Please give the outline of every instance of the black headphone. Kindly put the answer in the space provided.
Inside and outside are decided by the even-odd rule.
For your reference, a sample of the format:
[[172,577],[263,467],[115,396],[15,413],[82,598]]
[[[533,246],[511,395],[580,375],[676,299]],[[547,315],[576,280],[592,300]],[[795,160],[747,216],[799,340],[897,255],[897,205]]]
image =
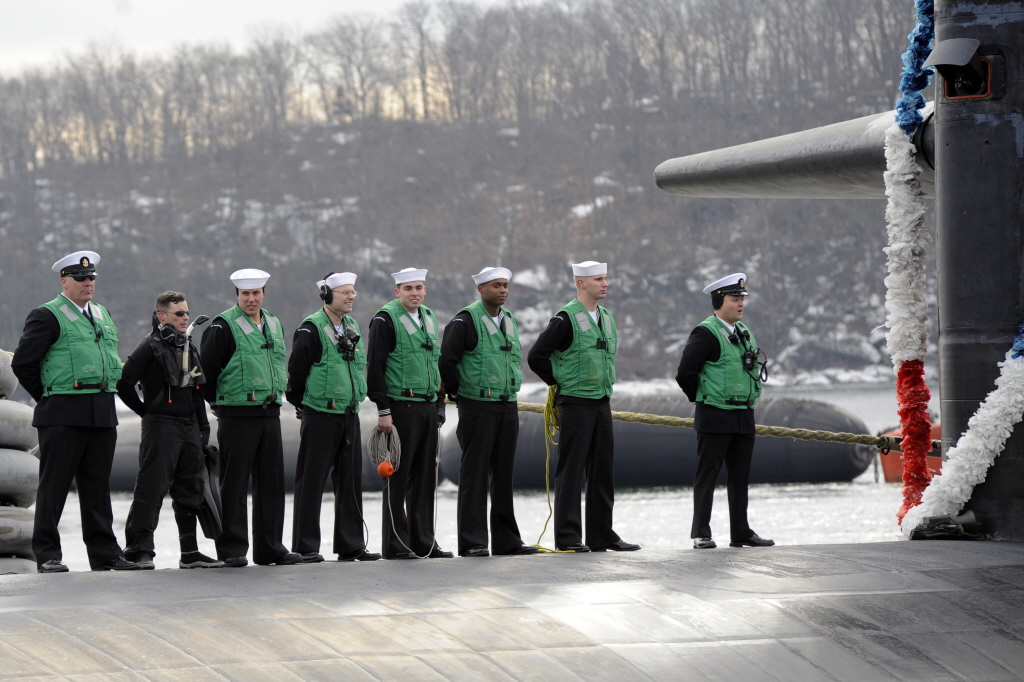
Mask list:
[[325,304],[330,305],[333,300],[333,290],[327,285],[326,280],[331,276],[336,273],[332,271],[324,277],[324,284],[319,287],[319,296]]

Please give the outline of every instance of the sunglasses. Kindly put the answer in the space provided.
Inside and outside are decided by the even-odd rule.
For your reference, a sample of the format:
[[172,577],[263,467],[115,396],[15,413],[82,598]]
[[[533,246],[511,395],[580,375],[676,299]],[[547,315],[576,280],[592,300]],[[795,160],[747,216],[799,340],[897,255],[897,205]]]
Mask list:
[[164,311],[160,311],[167,315],[173,315],[177,317],[184,317],[189,315],[191,313],[187,310],[179,310],[174,312]]
[[77,282],[82,282],[87,280],[92,281],[96,280],[97,276],[94,274],[87,275],[72,275],[72,278]]

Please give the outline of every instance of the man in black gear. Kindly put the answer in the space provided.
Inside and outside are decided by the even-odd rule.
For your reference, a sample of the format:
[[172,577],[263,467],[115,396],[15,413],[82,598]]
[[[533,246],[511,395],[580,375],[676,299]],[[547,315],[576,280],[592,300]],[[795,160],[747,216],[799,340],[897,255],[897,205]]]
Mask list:
[[[186,333],[190,317],[185,294],[168,290],[156,297],[153,332],[142,340],[129,356],[117,385],[118,395],[124,403],[142,418],[138,473],[132,505],[127,518],[125,556],[146,569],[154,569],[155,546],[153,537],[164,497],[169,491],[179,533],[180,553],[179,568],[219,568],[224,563],[200,553],[197,542],[197,516],[205,499],[204,466],[204,448],[208,443],[210,428],[200,388],[204,381],[197,351]],[[141,384],[141,397],[135,388]]]
[[459,475],[458,512],[459,556],[484,557],[489,556],[487,500],[489,491],[491,501],[490,532],[494,555],[521,555],[538,553],[538,548],[524,544],[515,518],[513,499],[513,477],[519,427],[517,395],[523,381],[520,366],[522,354],[517,323],[513,314],[504,307],[508,294],[511,271],[501,267],[488,267],[473,277],[481,298],[460,311],[445,328],[439,364],[441,379],[450,400],[458,404],[459,419],[457,434],[462,453]]
[[94,302],[96,267],[101,257],[93,251],[77,251],[57,261],[51,269],[59,274],[63,291],[53,300],[30,312],[12,362],[12,370],[36,404],[32,424],[38,430],[40,463],[32,546],[40,573],[65,572],[58,526],[72,481],[77,483],[83,536],[92,570],[139,570],[139,565],[125,560],[113,530],[109,480],[114,455],[117,420],[113,396],[121,369],[117,351],[117,330],[104,307]]
[[749,526],[747,516],[749,475],[755,440],[754,407],[761,388],[756,341],[741,319],[747,294],[745,273],[736,273],[713,282],[704,289],[704,294],[711,294],[714,313],[693,330],[686,343],[675,379],[689,400],[695,403],[695,429],[697,433],[698,459],[694,488],[691,535],[695,549],[716,548],[710,527],[714,490],[723,462],[727,470],[727,487],[730,515],[731,546],[771,547],[775,541],[759,537]]
[[302,421],[294,493],[292,551],[301,555],[305,563],[322,562],[320,520],[325,482],[330,477],[335,497],[333,550],[339,561],[376,561],[382,555],[367,551],[362,506],[362,458],[359,407],[366,395],[365,369],[366,361],[358,324],[351,316],[356,295],[354,272],[330,273],[317,284],[323,306],[305,319],[294,334],[291,354],[288,361],[288,383],[286,398]]

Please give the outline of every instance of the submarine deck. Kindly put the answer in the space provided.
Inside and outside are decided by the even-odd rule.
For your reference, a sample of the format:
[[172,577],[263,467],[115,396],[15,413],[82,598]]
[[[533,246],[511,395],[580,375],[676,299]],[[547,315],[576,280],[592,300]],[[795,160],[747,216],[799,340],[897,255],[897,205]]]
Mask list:
[[207,570],[0,576],[0,678],[110,680],[407,680],[412,679],[653,680],[1018,680],[1024,673],[1024,543],[926,541],[731,549],[511,557]]

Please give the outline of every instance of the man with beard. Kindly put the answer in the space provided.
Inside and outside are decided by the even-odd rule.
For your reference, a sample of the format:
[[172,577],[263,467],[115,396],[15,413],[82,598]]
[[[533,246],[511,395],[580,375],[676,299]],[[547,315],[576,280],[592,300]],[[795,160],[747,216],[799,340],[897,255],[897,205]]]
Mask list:
[[295,482],[292,548],[307,563],[324,561],[320,551],[320,517],[324,487],[329,475],[333,485],[335,518],[333,550],[340,561],[371,561],[380,559],[382,555],[367,551],[364,535],[361,480],[362,458],[359,412],[360,404],[366,396],[366,357],[358,323],[351,316],[356,295],[354,272],[332,273],[316,284],[323,307],[304,319],[293,337],[293,348],[288,363],[287,401],[297,407],[297,416],[302,420]]
[[250,477],[252,482],[253,529],[253,560],[260,565],[284,565],[302,563],[301,556],[288,551],[282,542],[285,495],[280,409],[286,385],[285,344],[281,322],[262,307],[269,273],[256,269],[241,269],[229,276],[236,289],[236,304],[216,317],[202,338],[203,366],[207,380],[203,392],[218,418],[218,440],[221,450],[220,470],[223,529],[217,541],[218,558],[228,567],[245,567],[249,548],[247,502]]
[[117,419],[114,402],[115,385],[121,374],[117,330],[106,309],[93,301],[99,255],[91,251],[78,251],[58,260],[51,269],[59,273],[63,293],[30,313],[11,366],[20,383],[37,403],[32,424],[39,432],[39,478],[32,545],[40,574],[69,571],[63,562],[58,526],[72,481],[76,481],[81,512],[82,532],[92,570],[139,570],[138,564],[125,560],[113,531],[109,480],[116,441]]
[[457,435],[462,451],[459,479],[458,506],[459,556],[484,557],[489,556],[487,510],[488,487],[491,500],[490,527],[495,555],[538,553],[537,547],[525,545],[520,535],[513,508],[513,473],[519,426],[517,395],[522,383],[522,352],[516,319],[505,307],[512,272],[503,267],[487,267],[473,277],[481,298],[460,311],[446,327],[441,350],[440,369],[442,382],[450,400],[457,402],[459,417]]
[[[154,316],[155,328],[130,354],[117,385],[118,395],[127,406],[142,417],[138,473],[132,505],[127,518],[125,556],[146,569],[154,569],[155,546],[153,537],[164,497],[169,491],[179,533],[180,553],[179,568],[218,568],[225,564],[200,552],[197,543],[197,516],[204,502],[204,445],[208,442],[210,428],[200,388],[204,380],[197,352],[186,333],[191,315],[183,292],[166,291],[156,298]],[[141,384],[141,397],[135,388]]]
[[[578,296],[561,308],[538,338],[528,357],[530,367],[548,385],[557,385],[560,431],[555,483],[555,506],[554,515],[556,548],[565,551],[637,551],[641,546],[623,541],[612,528],[614,497],[613,461],[614,446],[610,401],[615,380],[615,357],[617,350],[617,329],[611,313],[598,303],[608,295],[607,263],[587,261],[571,265]],[[583,526],[580,507],[584,480],[586,484],[586,544],[582,543]]]
[[367,379],[369,397],[378,407],[378,430],[383,433],[397,432],[401,443],[401,464],[385,483],[383,510],[382,551],[386,559],[449,558],[454,555],[436,545],[434,534],[434,497],[436,493],[438,430],[444,419],[444,402],[438,366],[440,351],[437,321],[432,311],[422,304],[426,294],[426,269],[407,268],[393,274],[396,297],[377,312],[369,326],[368,372]]

